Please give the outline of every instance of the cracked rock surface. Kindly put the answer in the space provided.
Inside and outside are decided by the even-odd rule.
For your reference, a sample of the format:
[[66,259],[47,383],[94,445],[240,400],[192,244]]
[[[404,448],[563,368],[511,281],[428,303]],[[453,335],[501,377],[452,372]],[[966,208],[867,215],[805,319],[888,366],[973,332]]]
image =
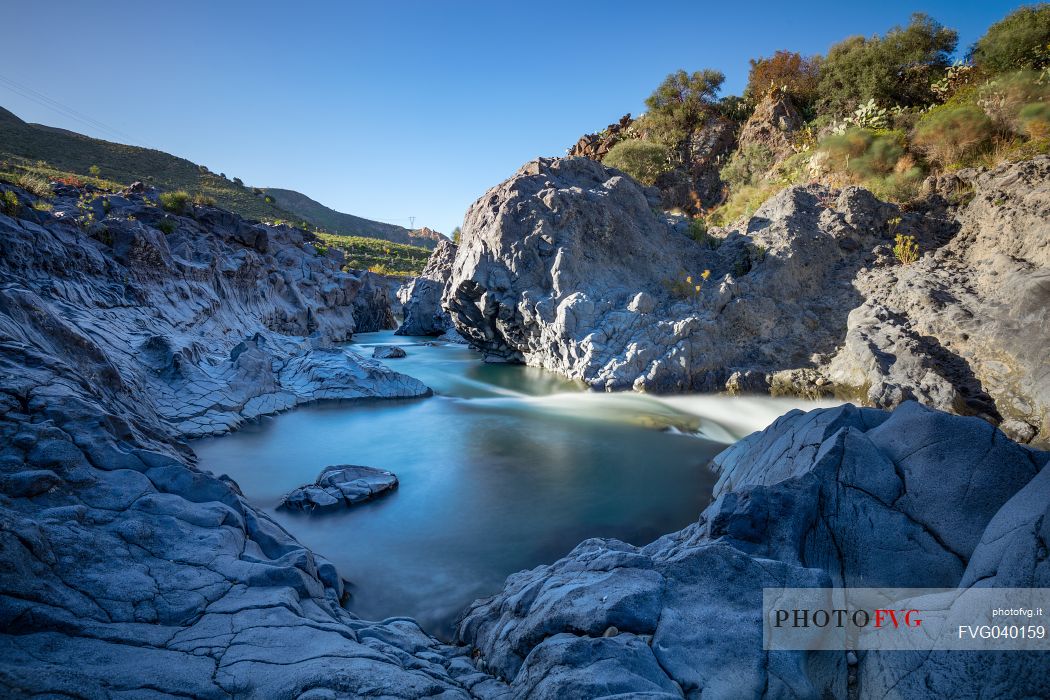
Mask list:
[[953,697],[977,691],[1004,698],[1041,697],[1047,693],[1048,661],[1038,653],[935,653],[920,659],[896,652],[861,655],[857,688],[848,688],[847,654],[762,651],[762,587],[893,586],[928,587],[981,586],[1046,587],[1050,581],[1044,536],[1050,486],[1044,466],[1050,455],[1018,445],[983,420],[953,416],[908,401],[893,412],[851,406],[786,414],[767,429],[738,442],[714,459],[721,476],[712,503],[695,524],[640,548],[611,539],[588,539],[557,563],[512,575],[501,593],[474,603],[457,628],[457,639],[477,647],[485,669],[508,681],[516,696],[533,698],[596,697],[605,693],[636,697],[844,697],[859,690],[859,697]]
[[[772,392],[817,396],[835,392],[887,409],[910,399],[956,413],[982,417],[1021,441],[1050,441],[1050,369],[1044,351],[1050,340],[1047,294],[1050,265],[1050,156],[984,171],[964,171],[931,183],[925,204],[906,212],[854,186],[836,192],[817,185],[789,187],[770,199],[749,218],[694,241],[686,221],[660,214],[658,192],[587,158],[538,159],[522,167],[513,177],[490,190],[469,209],[443,303],[458,331],[488,355],[544,367],[606,390]],[[896,234],[913,235],[924,254],[917,263],[902,266],[891,252]]]
[[355,332],[355,309],[367,304],[361,277],[339,271],[338,257],[323,257],[299,231],[253,224],[211,207],[195,207],[188,216],[171,215],[148,203],[149,192],[111,198],[93,222],[75,223],[92,204],[60,187],[52,212],[33,211],[24,192],[23,218],[0,216],[0,627],[0,686],[5,696],[122,697],[465,697],[499,695],[503,685],[476,669],[462,651],[439,643],[408,619],[366,622],[343,610],[344,584],[330,563],[306,549],[268,517],[249,506],[232,482],[199,469],[182,438],[231,430],[244,420],[318,398],[405,397],[429,393],[423,384],[334,346]]

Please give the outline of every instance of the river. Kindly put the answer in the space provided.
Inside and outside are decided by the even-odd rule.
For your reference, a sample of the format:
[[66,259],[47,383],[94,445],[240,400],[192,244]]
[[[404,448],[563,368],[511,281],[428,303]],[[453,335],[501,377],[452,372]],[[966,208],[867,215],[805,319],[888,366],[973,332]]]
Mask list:
[[[764,397],[686,396],[659,398],[634,393],[610,394],[591,392],[554,374],[530,367],[482,363],[478,354],[461,345],[424,345],[429,339],[400,337],[384,332],[357,335],[349,349],[369,357],[374,344],[400,344],[408,357],[386,361],[390,367],[426,382],[436,395],[425,399],[324,402],[253,422],[230,435],[193,441],[202,468],[235,479],[248,500],[265,511],[311,549],[332,561],[352,585],[349,609],[366,620],[411,615],[429,632],[448,639],[457,615],[474,599],[496,592],[510,573],[554,561],[587,537],[615,537],[639,546],[694,521],[709,500],[715,476],[708,468],[709,460],[735,439],[764,426],[792,407],[810,408],[828,404]],[[326,465],[360,464],[394,471],[401,483],[395,492],[342,512],[313,516],[275,510],[284,493],[313,480]]]

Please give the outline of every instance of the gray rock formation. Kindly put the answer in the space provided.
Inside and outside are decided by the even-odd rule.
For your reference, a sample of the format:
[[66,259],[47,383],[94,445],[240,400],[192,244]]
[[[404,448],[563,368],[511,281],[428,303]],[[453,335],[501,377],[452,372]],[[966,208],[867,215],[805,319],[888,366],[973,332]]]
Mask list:
[[1045,466],[1050,454],[1021,448],[984,421],[941,413],[910,402],[892,413],[850,406],[785,415],[766,430],[741,441],[715,458],[721,476],[712,503],[695,524],[640,548],[607,538],[587,540],[558,562],[511,576],[500,594],[474,603],[457,628],[459,640],[474,647],[485,668],[509,682],[516,698],[596,697],[602,693],[659,697],[882,697],[902,681],[908,690],[899,697],[951,697],[978,689],[1002,697],[1037,697],[1046,691],[1046,661],[1032,654],[940,653],[917,659],[901,653],[863,654],[856,682],[850,683],[846,654],[762,651],[762,587],[888,586],[953,587],[998,577],[996,585],[1045,586],[1050,580],[1037,539],[1050,496]]
[[372,332],[395,329],[398,325],[394,310],[396,299],[396,294],[391,298],[391,285],[385,277],[368,271],[359,272],[362,283],[354,300],[355,332]]
[[0,217],[0,590],[0,694],[5,696],[156,697],[436,696],[446,698],[497,695],[503,686],[475,668],[462,651],[440,644],[408,619],[365,622],[343,610],[344,586],[331,563],[300,546],[283,528],[245,502],[234,483],[200,469],[181,437],[230,429],[245,419],[318,398],[418,396],[428,392],[420,383],[334,346],[355,331],[354,302],[361,278],[339,272],[338,260],[323,256],[296,230],[255,225],[216,209],[195,206],[190,217],[167,214],[130,192],[126,204],[113,198],[104,217],[90,223],[76,200],[59,195],[52,214],[25,208],[27,218]]
[[738,141],[739,148],[760,146],[766,149],[776,162],[792,155],[792,135],[802,127],[805,121],[795,105],[790,95],[775,89],[763,97],[755,107],[751,115],[740,130]]
[[[934,204],[948,198],[970,200],[957,210],[958,231],[945,243],[922,245],[922,258],[910,265],[880,265],[857,275],[856,286],[866,300],[850,313],[844,346],[832,362],[828,374],[836,384],[854,387],[875,405],[892,406],[911,397],[938,408],[1005,421],[1002,428],[1014,438],[1026,442],[1038,436],[1043,443],[1050,439],[1050,362],[1046,359],[1050,332],[1050,157],[984,171],[967,170],[929,183]],[[900,233],[913,233],[905,225]]]
[[[905,213],[856,186],[833,192],[819,186],[791,187],[770,198],[751,218],[693,241],[684,222],[659,215],[657,194],[618,172],[583,158],[534,160],[476,202],[467,213],[461,243],[443,301],[456,327],[475,346],[490,355],[549,368],[603,389],[764,391],[817,395],[838,391],[884,408],[912,398],[958,413],[982,416],[1023,440],[1050,438],[1045,348],[1050,339],[1045,292],[1050,191],[1050,157],[960,176],[970,199],[954,206],[932,197],[927,207]],[[903,267],[892,255],[895,234],[913,235],[926,256],[918,263]]]
[[370,467],[355,465],[336,465],[325,468],[314,482],[295,489],[286,495],[278,507],[286,509],[304,511],[310,513],[344,508],[373,499],[398,486],[398,478],[391,472]]
[[677,147],[677,160],[682,165],[656,179],[656,186],[661,190],[662,206],[671,209],[680,209],[695,214],[701,209],[712,208],[724,199],[724,184],[720,176],[720,170],[725,160],[735,147],[739,124],[716,113],[710,113],[702,125],[689,134]]
[[399,295],[404,306],[404,321],[395,333],[399,335],[420,336],[442,335],[451,328],[451,321],[448,314],[441,306],[442,297],[459,247],[446,239],[438,243],[421,275],[405,285]]
[[399,346],[391,345],[382,345],[374,347],[372,357],[378,359],[391,359],[402,358],[406,356],[405,350]]

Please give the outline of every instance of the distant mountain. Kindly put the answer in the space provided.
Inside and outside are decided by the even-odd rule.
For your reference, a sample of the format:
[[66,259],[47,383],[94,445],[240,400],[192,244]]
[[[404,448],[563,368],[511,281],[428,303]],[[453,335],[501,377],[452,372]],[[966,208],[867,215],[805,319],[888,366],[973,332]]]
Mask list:
[[301,222],[339,234],[364,236],[434,248],[439,234],[417,235],[405,228],[334,211],[297,192],[282,189],[264,190],[244,185],[239,179],[211,172],[208,168],[161,151],[96,139],[64,129],[25,122],[10,111],[0,107],[0,171],[10,169],[3,166],[34,166],[39,161],[45,161],[48,167],[87,177],[92,166],[99,167],[99,177],[125,185],[135,181],[143,181],[165,190],[184,190],[191,193],[202,193],[214,199],[217,205],[249,218],[268,221],[283,220],[292,223]]
[[444,236],[426,227],[416,230],[410,230],[400,226],[366,219],[334,210],[297,191],[277,188],[265,188],[264,191],[274,199],[277,206],[313,223],[331,233],[379,238],[394,242],[415,245],[433,249]]

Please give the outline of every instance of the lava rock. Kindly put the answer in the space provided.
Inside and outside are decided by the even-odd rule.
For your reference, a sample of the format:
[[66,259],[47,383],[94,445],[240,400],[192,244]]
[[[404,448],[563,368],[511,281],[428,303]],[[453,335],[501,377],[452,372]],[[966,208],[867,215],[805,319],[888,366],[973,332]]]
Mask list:
[[402,358],[406,357],[406,352],[402,347],[393,345],[382,345],[374,347],[372,357],[378,359],[389,359]]
[[285,496],[278,507],[284,509],[304,511],[309,513],[344,508],[370,500],[398,486],[398,478],[391,472],[364,466],[352,465],[337,465],[328,467],[320,474],[315,482],[295,489]]

